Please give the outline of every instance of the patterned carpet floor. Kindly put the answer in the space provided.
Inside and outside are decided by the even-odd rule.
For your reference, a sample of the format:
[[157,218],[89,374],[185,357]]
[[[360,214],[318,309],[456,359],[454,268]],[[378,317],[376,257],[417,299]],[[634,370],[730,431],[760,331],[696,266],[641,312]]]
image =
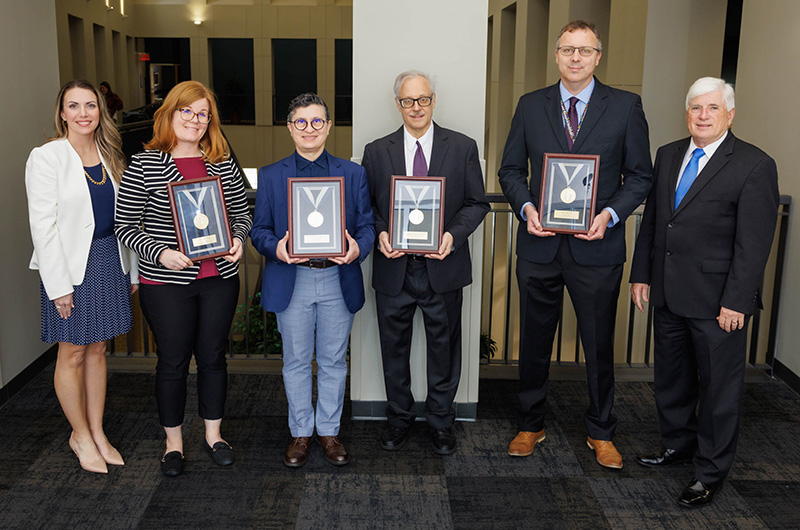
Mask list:
[[691,465],[655,471],[638,466],[633,457],[659,448],[652,384],[637,382],[618,383],[615,411],[620,420],[615,443],[625,458],[622,471],[600,468],[586,446],[582,418],[586,400],[584,382],[552,381],[548,401],[547,438],[530,458],[511,458],[504,452],[515,431],[516,381],[481,380],[477,423],[457,423],[458,453],[448,457],[437,456],[431,451],[425,423],[415,424],[408,444],[399,452],[381,451],[378,442],[384,423],[352,420],[347,402],[340,436],[353,458],[349,466],[335,467],[325,462],[320,445],[314,445],[307,466],[292,470],[281,463],[288,436],[286,400],[280,376],[231,374],[223,434],[236,450],[237,463],[225,469],[215,466],[202,446],[202,421],[196,417],[195,377],[190,376],[185,435],[186,472],[170,480],[159,473],[159,458],[163,450],[163,433],[157,422],[153,374],[110,373],[105,423],[106,433],[127,461],[104,476],[82,472],[67,443],[70,429],[57,404],[50,367],[0,409],[0,528],[5,529],[381,529],[611,529],[800,528],[800,454],[795,445],[800,438],[800,398],[778,380],[747,383],[739,448],[731,475],[711,506],[697,510],[681,509],[675,501],[678,492],[692,477]]

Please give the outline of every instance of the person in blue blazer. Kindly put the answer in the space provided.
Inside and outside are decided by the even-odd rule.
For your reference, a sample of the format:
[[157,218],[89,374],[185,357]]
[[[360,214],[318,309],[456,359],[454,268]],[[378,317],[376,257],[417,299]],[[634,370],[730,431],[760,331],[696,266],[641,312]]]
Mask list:
[[[289,106],[287,126],[296,148],[293,154],[277,162],[259,169],[254,223],[251,239],[256,249],[267,258],[262,285],[261,304],[265,310],[275,312],[283,343],[283,374],[289,408],[289,423],[292,439],[284,455],[284,463],[291,468],[305,465],[315,428],[327,460],[336,466],[349,463],[349,455],[338,437],[347,375],[346,352],[354,315],[364,304],[365,298],[360,264],[370,252],[376,236],[365,171],[361,166],[329,154],[324,147],[332,125],[327,105],[317,94],[305,93],[293,99]],[[288,177],[323,177],[344,176],[344,189],[346,240],[345,257],[325,259],[290,258],[288,252]],[[318,369],[316,411],[312,403],[312,362],[315,352]]]

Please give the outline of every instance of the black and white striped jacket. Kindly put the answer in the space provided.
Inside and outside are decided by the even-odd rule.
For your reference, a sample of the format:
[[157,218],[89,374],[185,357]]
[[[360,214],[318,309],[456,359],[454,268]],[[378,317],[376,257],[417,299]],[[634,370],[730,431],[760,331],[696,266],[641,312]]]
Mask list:
[[[139,255],[140,275],[149,280],[174,284],[188,284],[195,279],[199,271],[199,263],[178,271],[165,268],[157,261],[160,255],[166,248],[178,250],[167,189],[167,183],[183,180],[171,155],[157,150],[147,150],[134,155],[128,168],[123,175],[116,203],[115,216],[115,233],[119,240]],[[249,214],[242,176],[231,158],[217,164],[205,162],[208,176],[220,175],[233,237],[245,242],[252,225],[252,220]],[[238,272],[238,263],[231,263],[217,257],[216,262],[220,275],[225,278],[234,277]]]

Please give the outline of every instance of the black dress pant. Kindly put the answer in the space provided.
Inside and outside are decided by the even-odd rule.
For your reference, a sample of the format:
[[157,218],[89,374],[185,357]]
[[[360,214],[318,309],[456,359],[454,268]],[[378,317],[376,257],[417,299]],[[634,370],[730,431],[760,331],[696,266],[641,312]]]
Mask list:
[[708,485],[718,483],[728,475],[736,451],[740,419],[740,407],[744,386],[748,320],[742,328],[728,333],[721,329],[715,319],[692,319],[675,315],[665,307],[654,309],[654,368],[655,396],[664,447],[680,451],[691,452],[696,451],[694,458],[695,478]]
[[153,333],[157,345],[156,392],[160,424],[165,427],[176,427],[183,423],[186,400],[186,383],[191,357],[194,352],[197,368],[198,410],[200,417],[211,420],[219,419],[223,417],[227,386],[227,369],[226,356],[228,337],[238,299],[239,287],[239,277],[226,279],[216,276],[193,281],[187,285],[166,284],[162,285],[140,284],[140,301],[143,313]]
[[522,259],[517,260],[517,273],[520,295],[520,319],[521,323],[519,367],[520,373],[520,431],[537,431],[543,429],[545,409],[553,344],[563,297],[563,290],[566,286],[575,309],[581,341],[584,349],[589,401],[583,420],[589,435],[594,439],[612,440],[618,419],[612,414],[614,395],[614,330],[622,269],[622,265],[592,267],[579,265],[574,261],[566,238],[571,236],[560,236],[562,240],[556,258],[548,264],[540,264]]
[[421,308],[426,334],[427,366],[427,397],[425,403],[424,415],[430,427],[436,429],[452,427],[455,417],[455,413],[452,406],[459,383],[461,370],[461,325],[462,289],[436,294],[430,285],[426,262],[407,258],[408,263],[403,287],[399,295],[391,296],[376,291],[377,312],[385,383],[388,404],[386,413],[390,424],[399,427],[409,427],[415,420],[414,399],[411,389],[410,357],[413,319],[417,307]]

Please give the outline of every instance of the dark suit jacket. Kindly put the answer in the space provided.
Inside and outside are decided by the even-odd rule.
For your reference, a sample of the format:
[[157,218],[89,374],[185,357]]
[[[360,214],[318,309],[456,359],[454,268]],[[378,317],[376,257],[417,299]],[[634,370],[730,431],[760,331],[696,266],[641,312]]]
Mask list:
[[[574,260],[580,265],[593,266],[605,266],[623,263],[626,258],[624,220],[646,198],[652,184],[652,167],[649,146],[648,128],[643,111],[640,97],[632,93],[608,87],[595,79],[596,84],[582,124],[572,150],[568,150],[562,117],[558,84],[521,96],[510,129],[498,175],[500,183],[513,211],[520,219],[517,242],[517,256],[536,263],[550,263],[554,258],[562,237],[567,237]],[[603,240],[586,241],[570,236],[559,235],[543,238],[528,234],[526,224],[519,216],[525,202],[531,202],[538,211],[544,153],[569,153],[600,155],[597,195],[597,215],[606,207],[612,207],[620,219],[619,223],[606,231]]]
[[[285,159],[259,169],[254,224],[250,236],[255,248],[267,258],[262,283],[261,305],[266,311],[279,312],[285,310],[291,299],[295,282],[297,265],[291,265],[277,259],[276,252],[278,241],[283,238],[288,228],[288,178],[297,176],[294,153]],[[349,161],[334,157],[326,152],[331,176],[345,176],[345,201],[346,229],[359,246],[360,257],[350,264],[338,266],[344,300],[349,311],[354,314],[363,306],[365,299],[360,264],[370,252],[374,243],[375,234],[366,176],[362,167]]]
[[[479,226],[490,207],[485,195],[482,173],[475,141],[460,133],[440,127],[433,122],[434,135],[428,175],[445,177],[444,231],[452,233],[455,250],[444,260],[426,259],[430,282],[434,292],[441,293],[461,288],[471,283],[471,261],[467,238]],[[376,232],[389,231],[391,184],[391,175],[406,175],[403,127],[391,134],[368,144],[365,148],[362,164],[367,173],[374,212]],[[376,291],[389,295],[399,294],[404,283],[407,256],[389,260],[379,250],[374,253],[372,286]]]
[[655,167],[655,184],[647,200],[642,226],[636,244],[630,278],[631,282],[650,284],[650,303],[657,307],[667,306],[672,313],[688,318],[711,319],[719,315],[720,306],[750,315],[759,303],[757,293],[773,239],[779,200],[776,164],[769,156],[756,147],[738,139],[729,131],[728,135],[700,173],[677,208],[673,211],[678,173],[689,144],[689,137],[666,145],[658,149]]

